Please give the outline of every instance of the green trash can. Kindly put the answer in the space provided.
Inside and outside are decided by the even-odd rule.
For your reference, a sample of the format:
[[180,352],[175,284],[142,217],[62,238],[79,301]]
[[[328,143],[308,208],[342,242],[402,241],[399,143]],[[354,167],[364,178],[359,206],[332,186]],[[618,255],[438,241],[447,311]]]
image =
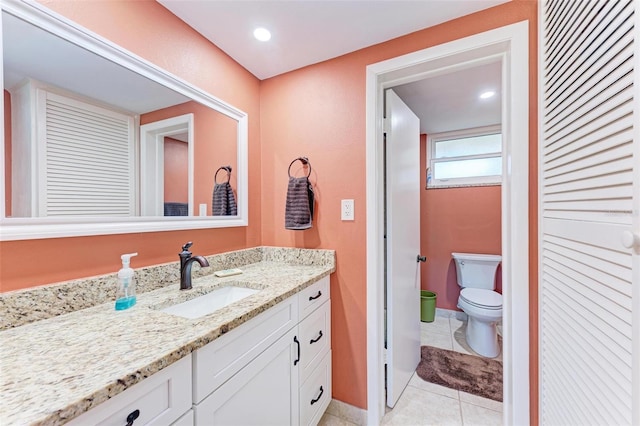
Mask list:
[[436,302],[437,294],[430,291],[420,290],[420,303],[421,305],[420,312],[421,322],[433,322],[435,318]]

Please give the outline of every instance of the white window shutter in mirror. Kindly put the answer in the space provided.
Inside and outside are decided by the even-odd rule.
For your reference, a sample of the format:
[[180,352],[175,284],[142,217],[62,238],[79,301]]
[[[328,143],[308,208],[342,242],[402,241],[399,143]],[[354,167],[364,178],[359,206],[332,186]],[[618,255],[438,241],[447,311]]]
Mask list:
[[40,180],[40,199],[45,201],[40,206],[40,216],[129,216],[135,213],[133,162],[133,118],[116,112],[47,92],[41,91],[40,97],[44,97],[45,117],[39,116],[38,119],[44,119],[44,133],[40,138],[39,148],[44,150],[46,163],[45,174]]

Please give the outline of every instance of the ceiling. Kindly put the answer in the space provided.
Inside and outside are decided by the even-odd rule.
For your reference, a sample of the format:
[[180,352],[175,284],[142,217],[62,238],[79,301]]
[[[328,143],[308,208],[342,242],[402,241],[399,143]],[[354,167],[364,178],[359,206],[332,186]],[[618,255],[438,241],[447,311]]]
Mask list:
[[[487,126],[501,123],[501,62],[495,62],[442,75],[395,87],[393,89],[398,95],[420,119],[421,133],[429,134]],[[488,99],[480,99],[479,95],[488,90],[496,92],[494,96]]]
[[[377,39],[412,31],[417,24],[411,24],[413,13],[386,28],[380,28],[380,32],[350,30],[343,24],[344,18],[362,12],[362,7],[371,8],[376,13],[366,13],[364,21],[371,22],[385,9],[390,16],[405,14],[427,6],[437,11],[420,20],[423,25],[494,4],[500,1],[432,1],[274,1],[189,1],[159,0],[178,9],[218,11],[210,16],[208,28],[217,28],[220,20],[234,23],[231,35],[221,39],[234,39],[241,27],[249,28],[250,22],[285,22],[273,36],[282,38],[284,34],[291,34],[292,38],[288,64],[278,63],[271,56],[261,62],[259,55],[252,59],[257,74],[266,75],[284,71],[267,71],[306,65],[329,58],[332,52],[346,53],[348,43],[375,43]],[[27,75],[37,79],[105,102],[131,112],[141,113],[187,101],[183,97],[153,82],[10,16],[3,14],[5,87],[12,87]],[[398,94],[421,119],[421,133],[435,133],[500,123],[500,64],[494,63],[434,77],[394,88]],[[316,28],[312,33],[317,40],[323,32],[336,39],[336,34],[341,34],[345,42],[324,42],[317,50],[309,46],[301,53],[297,53],[302,45],[300,37],[307,34],[309,28]],[[497,96],[484,102],[477,99],[478,92],[489,88],[496,90]],[[246,52],[261,46],[254,40],[246,40]],[[235,16],[243,10],[251,10],[245,18]],[[285,23],[295,15],[297,20],[294,25]],[[70,63],[71,69],[83,71],[79,73],[68,72]],[[398,6],[391,11],[387,7],[392,3]],[[311,10],[316,10],[315,18],[308,15]],[[261,12],[265,18],[261,20],[256,18]],[[318,13],[325,8],[330,13]],[[346,36],[350,32],[360,37]],[[65,61],[54,60],[64,56]],[[332,14],[342,12],[338,18]],[[221,17],[234,16],[234,20]],[[206,17],[209,12],[198,15]],[[42,68],[43,61],[49,65]]]
[[[505,0],[340,0],[261,0],[257,1],[183,0],[156,0],[200,33],[261,80],[326,60],[459,17],[509,1]],[[434,77],[394,88],[398,94],[421,119],[421,133],[433,133],[499,124],[501,117],[500,91],[501,74],[499,62]],[[251,33],[257,26],[267,27],[273,34],[270,42],[258,42]],[[483,101],[478,100],[478,93],[489,88],[496,91],[496,97]]]
[[[459,17],[503,3],[510,0],[278,0],[229,1],[213,0],[157,0],[165,7],[212,42],[257,77],[263,79],[326,60]],[[272,37],[269,42],[258,42],[251,33],[259,25],[271,30]]]

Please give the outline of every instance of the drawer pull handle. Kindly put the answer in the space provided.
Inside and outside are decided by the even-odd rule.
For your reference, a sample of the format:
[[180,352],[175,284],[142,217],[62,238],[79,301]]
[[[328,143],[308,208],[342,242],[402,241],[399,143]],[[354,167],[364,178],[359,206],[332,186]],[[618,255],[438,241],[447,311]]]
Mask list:
[[322,296],[322,294],[320,290],[319,290],[316,296],[311,296],[309,297],[309,301],[311,301],[317,299]]
[[313,344],[319,341],[323,336],[323,335],[322,331],[319,331],[319,336],[315,339],[310,340],[310,344]]
[[300,343],[297,338],[297,336],[294,336],[294,341],[297,345],[297,358],[294,362],[294,365],[295,367],[300,360]]
[[311,405],[312,405],[319,401],[322,396],[324,391],[322,386],[320,386],[320,392],[317,398],[311,400]]
[[126,426],[132,426],[135,420],[139,418],[140,412],[137,408],[136,410],[132,412],[127,416],[126,421],[127,421]]

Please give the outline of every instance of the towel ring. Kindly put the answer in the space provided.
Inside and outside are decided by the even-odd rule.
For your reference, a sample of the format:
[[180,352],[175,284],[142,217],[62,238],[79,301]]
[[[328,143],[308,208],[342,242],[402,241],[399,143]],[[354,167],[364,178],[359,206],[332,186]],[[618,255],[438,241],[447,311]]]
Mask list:
[[225,170],[227,173],[227,179],[226,183],[229,183],[230,181],[231,174],[232,168],[231,166],[222,166],[218,168],[214,176],[214,183],[217,184],[218,184],[217,180],[217,176],[218,174],[221,170]]
[[312,170],[311,164],[310,163],[307,157],[298,157],[291,162],[288,169],[288,174],[290,178],[292,177],[290,171],[291,167],[296,161],[300,161],[303,165],[308,165],[308,173],[306,177],[309,178],[311,174]]

